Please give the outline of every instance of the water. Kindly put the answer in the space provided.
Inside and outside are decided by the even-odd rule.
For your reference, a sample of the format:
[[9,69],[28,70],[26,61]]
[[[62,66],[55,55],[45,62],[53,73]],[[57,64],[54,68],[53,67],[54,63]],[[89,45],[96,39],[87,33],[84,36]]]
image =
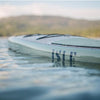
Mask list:
[[76,67],[71,66],[67,64],[64,66],[62,66],[61,62],[57,62],[53,63],[52,62],[50,58],[44,58],[36,55],[34,56],[25,55],[8,50],[8,45],[7,38],[0,38],[0,100],[100,100],[100,65],[92,64],[82,64],[80,63],[76,65]]

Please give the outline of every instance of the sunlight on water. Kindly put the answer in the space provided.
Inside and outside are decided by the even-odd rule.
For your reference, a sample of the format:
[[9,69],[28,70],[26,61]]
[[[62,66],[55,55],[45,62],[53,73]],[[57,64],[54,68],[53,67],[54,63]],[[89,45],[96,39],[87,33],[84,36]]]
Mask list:
[[33,56],[25,55],[8,50],[7,38],[0,38],[0,84],[0,100],[41,100],[42,97],[42,100],[85,100],[99,100],[100,98],[100,65],[93,64],[79,63],[77,61],[77,66],[75,67],[67,66],[69,65],[68,62],[64,65],[66,66],[62,66],[62,62],[58,62],[56,61],[52,63],[52,60],[49,58],[45,58],[37,56]]

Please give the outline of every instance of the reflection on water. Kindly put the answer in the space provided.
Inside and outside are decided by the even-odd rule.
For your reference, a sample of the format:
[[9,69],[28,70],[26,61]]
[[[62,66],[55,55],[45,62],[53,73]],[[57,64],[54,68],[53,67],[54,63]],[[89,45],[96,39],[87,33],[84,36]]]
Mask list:
[[98,63],[90,63],[84,62],[80,62],[76,61],[78,62],[74,61],[76,62],[70,61],[59,61],[56,59],[52,62],[54,63],[54,67],[76,67],[80,68],[80,67],[92,69],[96,69],[100,70],[100,64]]
[[52,59],[38,56],[36,55],[33,56],[25,55],[8,50],[7,41],[7,39],[1,38],[0,41],[1,45],[0,43],[0,100],[41,100],[42,97],[42,100],[99,100],[100,98],[100,85],[99,87],[100,81],[100,65],[98,64],[77,62],[73,63],[68,61],[62,61],[58,59],[54,59],[52,63]]

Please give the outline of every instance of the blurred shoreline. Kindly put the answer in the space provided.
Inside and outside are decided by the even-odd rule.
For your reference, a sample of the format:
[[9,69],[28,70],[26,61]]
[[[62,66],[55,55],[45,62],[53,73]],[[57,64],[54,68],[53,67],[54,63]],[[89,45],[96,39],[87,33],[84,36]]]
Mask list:
[[100,20],[93,20],[77,19],[65,17],[55,16],[43,16],[27,15],[28,16],[24,15],[22,15],[24,16],[20,16],[4,18],[0,19],[0,38],[1,36],[6,37],[16,35],[34,34],[64,34],[74,35],[86,37],[93,38],[100,38]]

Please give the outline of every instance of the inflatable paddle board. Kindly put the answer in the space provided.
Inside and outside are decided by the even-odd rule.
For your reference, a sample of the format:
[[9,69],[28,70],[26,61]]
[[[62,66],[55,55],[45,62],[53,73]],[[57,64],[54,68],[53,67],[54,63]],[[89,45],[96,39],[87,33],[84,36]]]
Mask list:
[[35,55],[39,55],[45,57],[49,57],[52,59],[52,63],[55,59],[58,61],[69,61],[73,63],[78,61],[83,62],[96,63],[100,63],[100,40],[91,39],[83,37],[67,35],[57,34],[51,34],[47,35],[43,34],[36,34],[32,35],[27,35],[17,36],[13,36],[9,38],[8,39],[9,44],[9,48],[14,51],[26,54]]

